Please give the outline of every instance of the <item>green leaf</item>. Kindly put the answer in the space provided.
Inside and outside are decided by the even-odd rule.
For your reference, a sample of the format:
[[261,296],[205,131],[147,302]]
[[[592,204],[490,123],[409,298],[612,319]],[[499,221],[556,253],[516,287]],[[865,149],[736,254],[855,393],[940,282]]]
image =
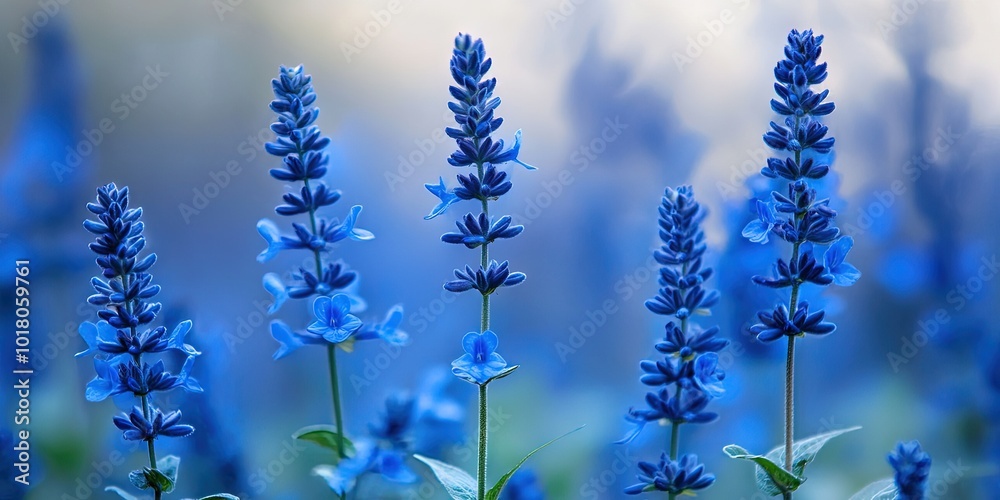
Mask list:
[[[773,496],[796,490],[806,479],[792,474],[770,459],[764,456],[750,454],[746,449],[732,443],[722,449],[730,458],[750,460],[757,464],[758,475],[757,480],[757,487],[766,494]],[[761,482],[760,471],[764,471],[766,482]]]
[[[831,439],[842,434],[862,428],[858,426],[849,428],[831,431],[806,438],[793,443],[792,454],[792,472],[786,471],[779,465],[784,463],[784,447],[780,446],[772,450],[766,456],[752,455],[739,446],[731,445],[723,449],[731,458],[741,458],[751,460],[757,464],[756,473],[756,480],[758,488],[766,494],[775,495],[790,491],[794,491],[805,481],[804,472],[805,467],[814,460],[821,448]],[[778,472],[771,465],[777,466],[784,474]],[[789,476],[798,480],[787,481]]]
[[157,460],[157,470],[170,480],[170,490],[162,490],[166,493],[171,492],[177,480],[179,465],[181,460],[180,457],[173,455],[168,455]]
[[131,483],[134,486],[139,489],[147,489],[151,487],[144,473],[145,468],[138,470],[134,470],[129,473],[129,479]]
[[885,478],[872,483],[867,486],[857,493],[850,497],[850,500],[892,500],[896,498],[897,490],[893,478]]
[[107,486],[104,491],[116,493],[121,498],[124,500],[140,500],[136,497],[126,492],[122,489],[116,486]]
[[545,443],[535,449],[529,453],[508,472],[502,476],[498,482],[486,493],[486,500],[497,500],[503,488],[516,471],[533,455],[544,448],[584,428],[586,426],[581,426],[568,432]]
[[165,493],[169,493],[173,491],[175,485],[174,481],[165,475],[164,473],[157,469],[151,469],[147,467],[144,467],[143,472],[148,483],[154,490],[158,490]]
[[353,443],[347,438],[338,433],[334,427],[330,425],[313,425],[301,428],[292,434],[292,438],[312,442],[330,450],[338,451],[338,440],[343,447],[344,453],[350,456],[356,452]]
[[451,497],[456,500],[477,500],[477,485],[476,480],[464,471],[449,464],[420,455],[413,455],[413,457],[429,466],[439,481],[445,488]]
[[507,377],[515,370],[519,368],[519,365],[513,365],[507,367],[500,372],[496,375],[490,378],[486,381],[484,385],[496,380]]

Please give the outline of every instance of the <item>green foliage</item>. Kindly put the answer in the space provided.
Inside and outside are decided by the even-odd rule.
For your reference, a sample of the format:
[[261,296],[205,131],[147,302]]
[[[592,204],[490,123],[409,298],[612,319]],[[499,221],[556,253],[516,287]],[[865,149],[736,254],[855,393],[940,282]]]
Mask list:
[[476,480],[463,470],[446,463],[420,455],[414,455],[414,458],[428,465],[439,481],[445,488],[451,497],[456,500],[477,500],[477,485]]
[[758,488],[763,492],[772,496],[794,491],[805,481],[804,470],[806,466],[813,461],[818,453],[829,440],[842,434],[862,428],[857,426],[849,428],[831,431],[806,438],[793,443],[792,452],[792,470],[789,472],[779,465],[784,463],[785,455],[783,445],[775,448],[765,456],[753,455],[737,445],[728,445],[722,450],[732,458],[744,459],[752,461],[757,465],[755,475]]

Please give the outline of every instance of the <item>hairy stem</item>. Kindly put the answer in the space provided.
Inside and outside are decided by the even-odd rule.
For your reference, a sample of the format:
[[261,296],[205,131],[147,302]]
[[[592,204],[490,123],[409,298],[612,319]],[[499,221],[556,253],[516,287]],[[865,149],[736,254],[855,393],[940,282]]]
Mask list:
[[477,476],[478,480],[478,494],[477,499],[482,500],[485,498],[487,477],[487,442],[488,420],[487,384],[483,384],[479,386],[479,431]]
[[[488,411],[487,384],[480,384],[479,389],[479,425],[478,448],[477,484],[478,488],[477,499],[481,500],[485,499],[487,478],[488,434]],[[482,296],[481,321],[481,333],[490,329],[490,294],[485,292]],[[488,241],[481,245],[481,267],[485,272],[489,263],[489,256]],[[489,209],[488,198],[481,198],[482,212],[489,222]],[[477,172],[481,181],[484,176],[484,167],[483,163],[477,163]],[[478,138],[474,144],[478,148]]]
[[[794,358],[795,336],[789,336],[787,346],[785,376],[784,411],[784,469],[791,473],[793,459],[792,452],[794,437]],[[789,321],[793,318],[797,310],[799,289],[800,284],[797,280],[792,283],[789,304]],[[801,241],[796,241],[793,245],[792,255],[790,264],[795,265],[798,260]],[[794,122],[793,133],[797,134],[800,124],[800,119],[797,115]],[[797,166],[801,161],[801,151],[795,151],[794,156]],[[792,492],[783,492],[783,500],[792,500]],[[795,214],[796,224],[802,216]],[[799,194],[795,194],[795,201],[797,206]]]

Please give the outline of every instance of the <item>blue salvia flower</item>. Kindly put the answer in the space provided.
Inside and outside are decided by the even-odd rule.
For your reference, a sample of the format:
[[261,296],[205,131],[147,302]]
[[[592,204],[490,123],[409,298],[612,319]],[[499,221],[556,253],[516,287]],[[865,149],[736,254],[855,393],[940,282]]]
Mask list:
[[671,494],[671,498],[678,495],[691,494],[695,491],[706,488],[714,483],[715,475],[704,472],[704,465],[699,463],[696,454],[686,454],[678,460],[672,460],[664,452],[657,463],[639,462],[640,473],[637,478],[640,482],[626,488],[625,493],[632,495],[653,491],[662,491]]
[[642,360],[640,382],[655,389],[645,396],[646,407],[642,409],[631,408],[626,418],[634,427],[619,443],[628,443],[635,439],[647,422],[668,421],[673,425],[670,454],[664,453],[658,464],[643,462],[639,464],[641,482],[626,489],[626,493],[635,494],[655,489],[669,492],[674,495],[707,487],[714,481],[714,476],[702,473],[704,467],[697,464],[694,455],[687,455],[677,462],[677,428],[684,423],[709,423],[719,418],[716,413],[707,410],[708,404],[723,393],[724,371],[720,368],[717,352],[728,346],[729,341],[718,337],[719,329],[715,327],[703,329],[691,321],[692,315],[705,315],[718,301],[718,291],[705,289],[704,283],[712,274],[712,269],[704,266],[702,261],[706,248],[701,224],[707,214],[694,198],[691,186],[682,186],[675,190],[667,187],[659,208],[659,235],[662,245],[653,255],[661,267],[659,274],[659,291],[644,304],[651,312],[674,318],[666,324],[664,339],[655,345],[656,350],[665,355],[661,360]]
[[[78,329],[88,348],[76,355],[95,355],[94,365],[97,376],[86,386],[86,398],[91,401],[100,401],[115,395],[129,393],[140,400],[141,405],[133,408],[131,412],[114,417],[114,423],[126,440],[145,441],[149,449],[150,468],[157,469],[153,442],[160,437],[184,437],[194,432],[194,427],[181,423],[181,412],[177,410],[165,413],[154,405],[153,398],[155,394],[179,388],[189,392],[203,392],[202,386],[191,375],[194,360],[200,353],[184,341],[192,326],[191,321],[182,321],[168,334],[165,327],[150,327],[161,309],[161,304],[151,301],[161,288],[153,283],[149,270],[156,260],[154,252],[141,256],[147,242],[143,234],[142,208],[129,208],[128,187],[119,188],[113,183],[98,188],[96,203],[88,203],[87,208],[97,219],[84,221],[84,227],[97,236],[90,246],[103,273],[90,281],[96,292],[88,298],[88,302],[101,308],[98,313],[101,320],[96,323],[83,322]],[[150,365],[148,356],[174,350],[186,356],[183,366],[176,374],[169,372],[161,359]],[[154,487],[158,499],[161,492]]]
[[386,477],[409,480],[414,476],[393,454],[377,453],[378,448],[358,443],[355,456],[348,458],[339,390],[339,377],[336,359],[337,349],[352,352],[355,342],[376,339],[396,345],[406,344],[409,335],[400,329],[403,313],[399,305],[392,308],[384,319],[364,320],[356,316],[366,308],[366,303],[354,293],[359,277],[341,262],[332,262],[329,256],[334,244],[344,240],[366,241],[375,238],[372,233],[358,227],[361,205],[353,206],[343,220],[322,218],[319,211],[338,202],[342,194],[323,183],[329,159],[324,149],[331,143],[315,124],[319,113],[310,75],[299,66],[292,68],[281,67],[279,76],[271,82],[275,98],[269,105],[278,118],[270,127],[276,136],[275,141],[264,144],[267,152],[282,159],[282,166],[268,171],[273,178],[283,183],[302,183],[283,195],[283,203],[274,208],[277,215],[301,219],[291,224],[293,234],[283,234],[275,223],[267,219],[258,221],[257,230],[268,246],[257,257],[259,262],[267,262],[283,251],[303,250],[312,254],[312,264],[292,272],[289,282],[272,273],[266,273],[262,285],[275,299],[268,312],[274,314],[288,299],[312,299],[313,321],[304,329],[297,331],[278,319],[271,322],[271,335],[280,344],[273,356],[277,360],[308,344],[327,348],[336,430],[339,437],[335,439],[339,464],[337,468],[324,467],[318,472],[342,498],[350,488],[356,476],[376,465]]
[[888,455],[888,460],[894,471],[894,480],[897,490],[897,499],[902,500],[924,500],[931,464],[931,458],[921,447],[918,441],[899,442],[894,451]]
[[794,341],[798,337],[829,334],[837,328],[833,323],[825,321],[825,310],[800,300],[800,287],[807,283],[822,287],[830,285],[849,286],[859,279],[860,271],[844,261],[854,241],[841,233],[834,223],[837,213],[830,206],[830,200],[819,195],[813,183],[824,178],[831,171],[827,162],[835,140],[827,135],[828,129],[819,119],[835,110],[834,103],[826,102],[829,90],[814,91],[813,86],[823,83],[827,76],[827,64],[818,62],[824,36],[815,36],[811,30],[802,31],[792,30],[788,36],[783,58],[774,69],[776,99],[771,100],[771,110],[784,117],[782,124],[772,122],[762,141],[779,154],[768,159],[760,172],[764,177],[780,181],[780,186],[771,192],[769,199],[756,199],[756,219],[747,224],[742,233],[749,241],[766,244],[772,236],[791,244],[791,256],[786,260],[779,257],[770,276],[755,276],[751,279],[758,285],[789,291],[789,301],[757,313],[758,322],[749,329],[761,342],[771,342],[783,338],[788,339],[785,385],[785,470],[792,470]]
[[268,312],[273,314],[289,299],[313,299],[314,322],[305,330],[294,330],[278,319],[271,324],[272,336],[281,344],[273,357],[278,359],[305,345],[335,345],[350,351],[354,341],[377,338],[396,344],[406,343],[408,335],[391,325],[364,322],[353,314],[364,311],[364,301],[353,295],[352,290],[359,276],[342,262],[330,262],[327,257],[332,245],[345,239],[364,241],[374,238],[371,232],[357,226],[362,206],[354,205],[343,220],[321,218],[318,211],[334,204],[341,198],[341,192],[328,187],[323,181],[329,160],[325,148],[331,143],[314,123],[319,115],[311,78],[300,65],[293,68],[281,67],[279,77],[271,81],[275,97],[269,108],[277,114],[277,121],[270,126],[276,137],[275,141],[264,144],[267,152],[282,159],[282,165],[269,171],[273,178],[284,183],[302,183],[296,189],[283,195],[283,202],[274,209],[281,216],[307,216],[307,223],[292,222],[292,234],[283,234],[275,223],[267,219],[258,221],[257,230],[268,245],[258,256],[258,261],[267,262],[284,250],[305,250],[314,254],[315,267],[299,268],[290,274],[290,281],[283,281],[276,273],[267,273],[263,279],[263,287],[275,298]]
[[[531,169],[535,168],[518,160],[521,141],[520,129],[515,134],[514,146],[506,149],[503,139],[494,140],[493,135],[504,121],[494,113],[502,101],[493,95],[497,79],[484,77],[492,65],[492,60],[487,58],[482,40],[459,34],[456,38],[450,68],[455,85],[448,87],[454,101],[447,103],[454,115],[457,127],[446,127],[446,134],[455,140],[458,148],[447,160],[454,167],[475,167],[475,173],[457,175],[459,187],[448,189],[442,177],[437,184],[427,184],[426,188],[441,201],[425,219],[430,219],[442,214],[450,205],[463,200],[477,200],[481,206],[479,214],[469,213],[456,222],[458,232],[446,233],[441,238],[445,243],[461,244],[470,249],[481,248],[481,261],[479,267],[466,266],[464,270],[455,270],[455,279],[443,285],[448,291],[461,292],[475,289],[483,296],[484,310],[488,310],[488,299],[498,288],[517,285],[525,280],[525,274],[510,271],[508,261],[488,260],[488,246],[497,240],[513,238],[523,231],[523,226],[513,225],[511,217],[506,215],[495,219],[489,215],[489,201],[497,199],[512,188],[507,173],[497,168],[501,164],[512,161]],[[455,362],[455,374],[474,383],[483,384],[506,367],[506,362],[495,352],[496,335],[488,330],[488,315],[484,315],[480,334],[491,339],[492,348],[479,348],[493,363],[485,371],[492,371],[491,376],[468,376],[468,367],[482,367],[485,361],[477,358],[472,364],[466,358],[476,354],[470,348],[473,334],[467,335],[463,342],[467,354]],[[477,344],[484,344],[481,337]]]
[[524,273],[511,271],[509,262],[489,259],[489,246],[498,240],[512,239],[523,231],[523,226],[513,225],[511,216],[492,217],[489,203],[509,192],[512,186],[507,173],[499,168],[504,163],[515,162],[530,170],[536,169],[520,160],[521,130],[515,131],[513,144],[509,148],[503,139],[493,137],[504,121],[495,114],[502,100],[493,96],[497,79],[485,77],[492,65],[492,60],[487,57],[482,40],[473,38],[467,34],[459,34],[455,39],[449,70],[455,83],[448,88],[452,98],[448,105],[455,118],[456,126],[446,128],[446,134],[456,141],[457,149],[447,160],[454,167],[472,167],[473,171],[456,174],[458,187],[449,188],[442,177],[437,184],[425,184],[427,190],[439,200],[425,219],[432,219],[442,214],[451,206],[461,201],[477,201],[478,211],[465,214],[456,223],[458,231],[444,234],[441,238],[443,242],[462,245],[480,251],[479,265],[454,270],[455,279],[445,283],[444,288],[452,292],[478,291],[482,298],[480,330],[465,336],[462,341],[465,354],[453,362],[453,374],[480,387],[480,411],[477,497],[483,499],[486,493],[486,386],[491,381],[511,373],[517,366],[510,366],[496,351],[498,337],[490,328],[490,296],[500,288],[518,285],[526,279]]

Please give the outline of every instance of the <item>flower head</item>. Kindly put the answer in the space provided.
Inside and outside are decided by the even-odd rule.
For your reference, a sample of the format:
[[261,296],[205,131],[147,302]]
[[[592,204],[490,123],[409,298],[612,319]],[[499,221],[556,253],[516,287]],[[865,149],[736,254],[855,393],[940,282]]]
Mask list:
[[[364,241],[374,239],[374,234],[357,226],[363,206],[353,205],[343,219],[321,217],[319,210],[337,203],[343,195],[340,191],[328,187],[324,182],[329,158],[325,150],[330,143],[315,124],[319,114],[311,78],[300,65],[290,68],[281,66],[278,78],[271,81],[274,98],[269,107],[277,116],[270,129],[275,133],[275,141],[265,144],[266,152],[282,159],[282,166],[269,170],[270,176],[283,183],[301,183],[293,191],[285,193],[275,210],[278,215],[289,217],[308,215],[308,223],[291,222],[292,233],[283,234],[275,223],[267,219],[258,221],[257,230],[268,246],[258,255],[258,261],[267,262],[285,250],[303,250],[312,253],[315,265],[301,267],[291,273],[287,282],[273,272],[264,275],[263,286],[275,299],[267,311],[273,315],[289,299],[312,299],[314,321],[303,331],[296,331],[279,321],[271,322],[271,334],[280,345],[273,358],[280,359],[302,346],[336,344],[349,351],[354,340],[380,338],[397,343],[404,342],[407,336],[393,325],[366,325],[351,312],[361,312],[365,302],[353,292],[359,276],[342,262],[330,262],[324,258],[338,242],[345,240]],[[397,305],[390,314],[392,318],[403,314]]]
[[482,385],[501,375],[508,366],[504,358],[495,352],[498,344],[498,336],[493,332],[488,330],[482,333],[471,332],[465,335],[462,340],[462,344],[465,351],[464,355],[452,362],[452,370],[455,375],[471,383]]
[[176,437],[184,437],[194,433],[194,428],[189,425],[180,424],[181,412],[177,410],[164,415],[159,409],[152,409],[151,418],[147,419],[144,415],[142,409],[138,407],[133,407],[130,413],[115,416],[113,420],[116,427],[123,431],[123,436],[126,440],[141,441],[150,441],[155,439],[159,436]]
[[[810,311],[807,303],[796,304],[800,287],[806,284],[849,286],[860,278],[860,272],[844,260],[853,245],[853,238],[842,236],[835,224],[836,212],[830,206],[830,200],[819,195],[811,183],[826,176],[831,167],[823,161],[834,145],[834,139],[827,136],[828,129],[819,119],[835,110],[834,104],[826,101],[829,90],[814,91],[812,87],[826,81],[827,65],[819,62],[823,37],[812,32],[792,30],[788,35],[784,59],[778,62],[774,70],[777,99],[770,101],[773,111],[784,116],[783,126],[772,122],[763,139],[767,145],[782,155],[768,159],[761,172],[767,178],[783,180],[785,188],[771,191],[769,199],[755,199],[757,217],[747,224],[742,234],[752,242],[767,243],[769,233],[793,245],[791,258],[776,260],[771,276],[753,276],[754,283],[765,287],[790,290],[791,303],[757,313],[760,322],[750,329],[762,342],[770,342],[784,336],[798,336],[806,334],[826,334],[835,331],[835,324],[823,321],[826,314],[821,310]],[[826,246],[825,254],[819,255],[818,249]]]
[[[160,292],[160,286],[153,284],[149,270],[156,261],[156,254],[141,255],[147,243],[143,233],[142,208],[129,208],[129,190],[111,183],[97,188],[97,201],[86,206],[97,220],[86,220],[83,226],[97,238],[89,247],[96,254],[101,276],[92,278],[91,283],[96,293],[88,297],[88,302],[101,308],[98,313],[100,322],[83,322],[77,330],[88,347],[75,356],[93,355],[96,377],[86,385],[85,396],[88,401],[101,401],[112,396],[130,394],[143,402],[128,413],[113,417],[113,424],[123,432],[124,440],[149,441],[152,454],[152,441],[160,437],[184,437],[195,431],[192,426],[180,423],[180,410],[165,413],[149,403],[149,396],[155,392],[164,392],[178,388],[195,393],[203,392],[203,388],[191,374],[195,358],[201,353],[185,341],[193,325],[191,321],[182,321],[169,331],[163,326],[152,326],[162,306],[149,301]],[[168,371],[163,359],[151,361],[151,357],[169,351],[182,352],[186,357],[181,369],[175,373]]]
[[657,463],[643,462],[638,463],[639,473],[637,477],[640,482],[625,489],[625,493],[632,495],[653,491],[661,491],[678,495],[691,494],[695,491],[706,488],[715,482],[715,475],[704,472],[704,465],[699,463],[696,454],[686,454],[676,461],[670,459],[664,452]]
[[306,328],[312,334],[320,335],[330,343],[338,343],[346,341],[349,337],[362,327],[362,321],[352,314],[350,300],[345,294],[339,294],[332,297],[320,296],[313,303],[313,309],[315,321]]
[[492,294],[497,288],[517,285],[524,281],[526,277],[524,273],[509,271],[509,265],[507,261],[498,264],[496,261],[491,261],[486,269],[480,267],[474,271],[470,266],[466,266],[465,271],[455,270],[456,280],[447,282],[443,287],[447,290],[453,292],[461,292],[476,289],[483,295]]
[[918,441],[899,442],[894,451],[888,455],[888,460],[894,471],[894,480],[897,490],[899,500],[922,500],[925,494],[931,465],[931,458],[921,447]]
[[809,306],[808,302],[801,302],[792,317],[784,304],[780,304],[772,311],[762,311],[758,313],[759,323],[752,326],[749,330],[756,335],[758,339],[764,342],[769,342],[785,336],[802,336],[806,334],[812,334],[821,335],[833,332],[836,327],[833,323],[824,322],[825,312],[821,310],[813,313],[809,313]]

